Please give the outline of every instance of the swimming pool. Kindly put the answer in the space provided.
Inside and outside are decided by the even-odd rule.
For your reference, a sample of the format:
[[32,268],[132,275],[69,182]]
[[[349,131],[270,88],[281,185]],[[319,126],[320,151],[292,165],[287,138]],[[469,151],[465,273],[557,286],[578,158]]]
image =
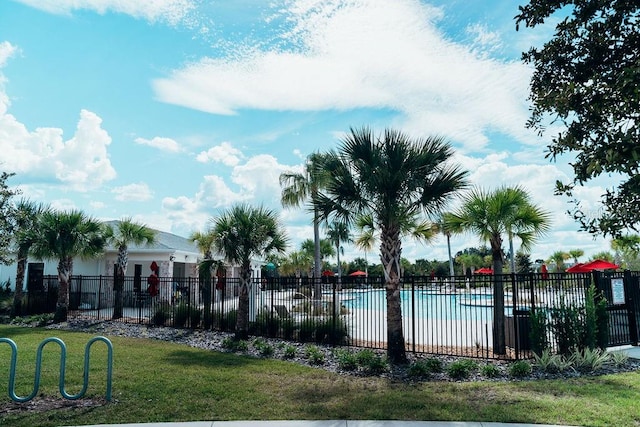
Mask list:
[[[479,321],[484,322],[491,321],[493,313],[492,295],[486,293],[470,294],[460,294],[436,293],[424,290],[401,290],[401,307],[403,316],[413,316],[423,319]],[[341,297],[342,304],[348,309],[374,311],[386,311],[386,293],[382,288],[372,290],[343,291]]]

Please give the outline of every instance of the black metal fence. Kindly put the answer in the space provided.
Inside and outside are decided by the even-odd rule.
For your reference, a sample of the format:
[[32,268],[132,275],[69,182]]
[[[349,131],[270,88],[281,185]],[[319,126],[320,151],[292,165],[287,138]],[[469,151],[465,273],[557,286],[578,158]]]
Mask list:
[[[607,331],[607,345],[638,344],[637,330],[640,323],[639,273],[626,272],[609,274],[553,274],[475,275],[470,278],[459,276],[442,278],[410,276],[404,278],[400,292],[404,335],[408,351],[434,354],[489,358],[515,358],[528,357],[532,348],[532,332],[543,313],[546,320],[544,335],[550,348],[558,350],[564,344],[557,339],[562,333],[559,325],[567,311],[573,313],[578,326],[586,323],[585,304],[588,288],[593,283],[606,299],[607,317],[599,327]],[[387,340],[386,321],[386,293],[383,277],[343,277],[339,282],[333,277],[319,279],[289,278],[252,279],[250,295],[250,334],[302,341],[385,349]],[[125,277],[122,295],[122,316],[113,320],[144,324],[232,331],[236,323],[239,280],[233,278],[213,279],[208,283],[192,277],[168,278],[159,277],[155,290],[139,277]],[[70,316],[112,321],[115,305],[114,278],[110,276],[74,276],[70,284]],[[503,294],[505,327],[506,354],[493,354],[494,304],[494,282],[502,279],[504,290]],[[57,277],[45,276],[42,293],[28,293],[27,307],[41,311],[54,311],[57,292]],[[618,281],[627,278],[621,292]]]

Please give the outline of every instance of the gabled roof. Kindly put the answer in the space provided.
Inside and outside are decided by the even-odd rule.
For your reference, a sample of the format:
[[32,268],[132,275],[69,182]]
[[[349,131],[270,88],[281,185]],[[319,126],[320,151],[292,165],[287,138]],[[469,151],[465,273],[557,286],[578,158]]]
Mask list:
[[[137,250],[144,251],[165,251],[169,252],[178,251],[188,252],[196,254],[200,254],[200,250],[196,244],[188,239],[174,234],[150,228],[154,230],[156,234],[155,239],[155,243],[150,245],[140,245],[132,244],[128,245],[129,251]],[[121,221],[116,220],[111,221],[107,221],[104,223],[115,229],[120,222]],[[115,246],[109,245],[107,249],[109,251],[116,250]]]

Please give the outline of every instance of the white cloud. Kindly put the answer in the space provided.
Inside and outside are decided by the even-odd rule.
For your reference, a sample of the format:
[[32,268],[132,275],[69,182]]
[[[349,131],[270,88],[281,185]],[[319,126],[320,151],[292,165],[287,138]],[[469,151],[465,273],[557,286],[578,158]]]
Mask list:
[[81,10],[88,10],[103,14],[110,12],[120,13],[129,15],[139,19],[143,19],[153,22],[165,22],[172,25],[176,25],[185,19],[188,15],[195,7],[194,1],[190,0],[137,0],[133,1],[127,0],[16,0],[29,6],[54,14],[70,14],[74,11]]
[[0,43],[0,67],[3,67],[6,63],[7,60],[11,57],[17,52],[17,48],[7,41],[5,41]]
[[147,184],[141,182],[113,188],[112,193],[116,194],[115,199],[119,201],[134,201],[141,202],[153,199],[153,193]]
[[98,187],[116,176],[116,172],[112,166],[106,149],[111,142],[111,138],[101,126],[102,119],[92,112],[82,109],[74,136],[67,140],[63,140],[63,130],[58,128],[38,128],[34,131],[30,131],[12,115],[0,112],[0,146],[5,168],[10,171],[41,179],[57,179],[74,190],[83,191]]
[[305,111],[366,108],[387,108],[400,112],[406,120],[405,129],[422,134],[427,130],[456,139],[470,149],[482,149],[488,142],[487,131],[501,132],[524,142],[532,142],[532,136],[523,127],[528,115],[526,99],[530,70],[518,62],[504,62],[484,58],[471,48],[452,43],[443,37],[435,24],[443,16],[440,10],[413,0],[394,1],[368,0],[353,2],[336,0],[321,2],[294,2],[286,17],[294,23],[294,30],[281,36],[296,46],[288,51],[244,49],[225,59],[204,58],[173,72],[166,78],[156,80],[153,85],[159,100],[217,114],[235,114],[239,109],[286,110]]
[[236,166],[243,157],[241,151],[232,146],[229,142],[222,142],[222,143],[198,154],[196,158],[197,161],[203,163],[214,162],[218,162],[228,166]]
[[134,140],[137,144],[146,145],[151,147],[156,148],[162,151],[173,152],[180,152],[181,148],[179,144],[174,140],[170,138],[162,137],[155,137],[151,140],[139,137]]

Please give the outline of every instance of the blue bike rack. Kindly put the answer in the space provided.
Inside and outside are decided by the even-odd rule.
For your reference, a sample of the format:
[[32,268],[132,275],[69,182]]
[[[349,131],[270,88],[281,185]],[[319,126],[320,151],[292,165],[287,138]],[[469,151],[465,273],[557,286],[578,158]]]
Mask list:
[[9,378],[8,392],[11,399],[16,402],[26,402],[34,398],[39,390],[40,382],[42,355],[42,351],[45,345],[51,342],[57,343],[61,347],[60,370],[59,389],[61,394],[65,399],[72,400],[76,400],[82,398],[85,394],[88,388],[89,382],[89,363],[90,349],[91,345],[98,341],[103,341],[106,345],[108,350],[107,363],[107,381],[106,400],[111,401],[112,377],[113,353],[113,347],[111,342],[106,337],[98,336],[93,338],[87,343],[85,348],[84,365],[83,386],[81,390],[78,394],[72,395],[68,394],[65,389],[66,346],[61,339],[54,337],[47,338],[42,341],[38,347],[36,357],[36,366],[34,382],[34,387],[32,393],[24,397],[17,396],[15,392],[15,383],[17,356],[18,351],[17,346],[14,341],[8,338],[0,338],[0,343],[5,343],[9,344],[12,350]]

